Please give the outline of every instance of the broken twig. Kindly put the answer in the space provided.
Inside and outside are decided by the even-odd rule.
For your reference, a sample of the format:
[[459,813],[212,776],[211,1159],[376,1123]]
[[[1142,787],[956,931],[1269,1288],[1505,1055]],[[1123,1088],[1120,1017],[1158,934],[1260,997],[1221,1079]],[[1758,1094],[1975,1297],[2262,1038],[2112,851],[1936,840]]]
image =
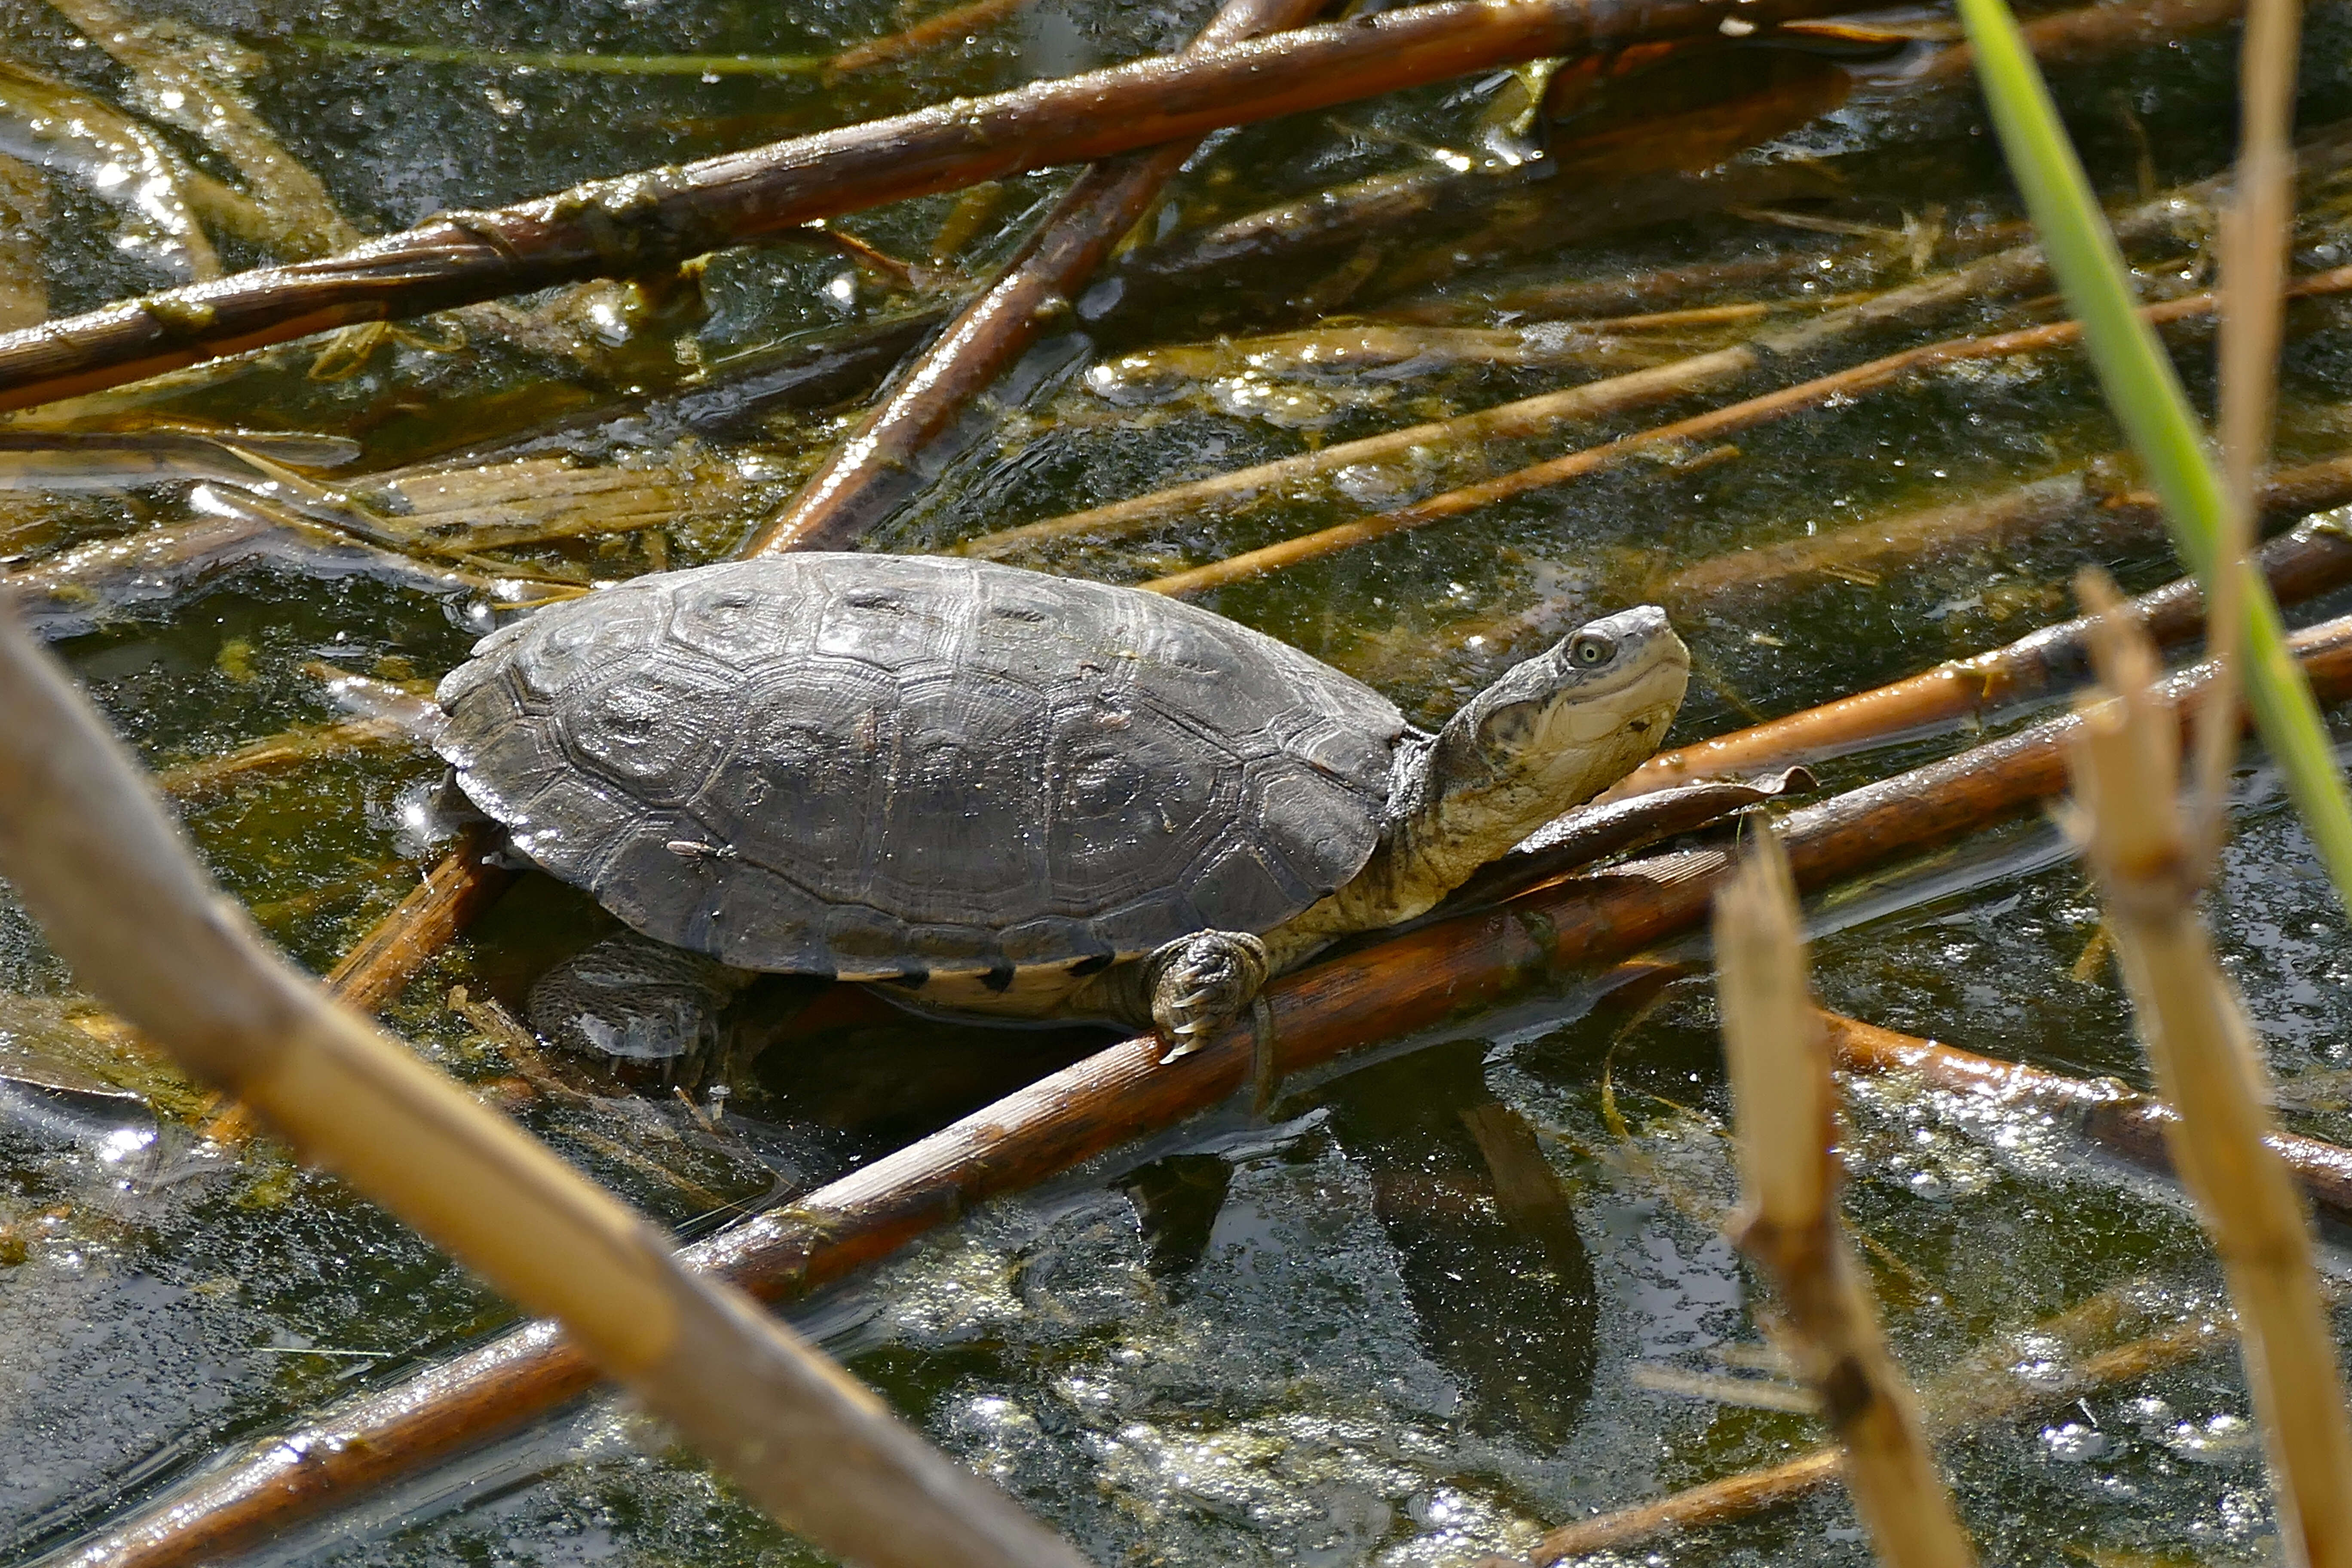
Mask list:
[[324,994],[268,947],[207,879],[125,751],[58,668],[18,626],[0,626],[0,869],[79,979],[187,1066],[254,1107],[305,1156],[327,1164],[530,1310],[557,1314],[580,1351],[627,1385],[776,1517],[840,1555],[875,1563],[1077,1564],[1081,1560],[988,1485],[947,1460],[813,1348],[737,1295],[684,1268],[654,1228],[516,1127]]
[[1883,1559],[1896,1568],[1968,1568],[1976,1560],[1933,1463],[1913,1394],[1891,1356],[1835,1206],[1843,1174],[1836,1155],[1835,1093],[1826,1041],[1811,998],[1796,894],[1778,837],[1767,826],[1752,837],[1739,869],[1717,896],[1713,921],[1725,1048],[1735,1102],[1744,1205],[1731,1226],[1738,1247],[1769,1274],[1788,1327],[1781,1340],[1840,1442],[1848,1488]]
[[[397,319],[583,279],[653,274],[713,249],[759,239],[814,220],[1044,167],[1094,160],[1530,58],[1713,32],[1727,0],[1446,0],[1210,50],[1156,58],[670,168],[648,171],[501,210],[450,214],[334,257],[236,275],[0,337],[0,408],[23,407],[357,321]],[[1764,0],[1739,8],[1757,21],[1832,12],[1841,0]]]
[[[1193,139],[1097,163],[1085,171],[980,298],[966,307],[901,373],[787,505],[756,529],[737,553],[755,557],[802,549],[843,549],[863,534],[890,500],[890,482],[952,423],[967,404],[1026,351],[1119,240],[1143,216],[1199,144]],[[1228,0],[1193,45],[1196,52],[1305,22],[1324,0]]]
[[[1149,1131],[1171,1125],[1256,1083],[1262,1043],[1255,1024],[1242,1024],[1165,1067],[1155,1038],[1129,1039],[1039,1081],[792,1204],[685,1250],[685,1257],[770,1300],[799,1295],[887,1257],[991,1197],[1023,1189]],[[1502,907],[1444,920],[1311,965],[1269,987],[1273,1073],[1292,1076],[1376,1041],[1432,1026],[1564,971],[1618,960],[1696,925],[1730,862],[1721,849],[1661,855],[1551,884]],[[549,1323],[527,1325],[404,1384],[357,1402],[157,1504],[82,1554],[84,1568],[174,1568],[226,1555],[466,1448],[511,1433],[595,1385],[596,1372]],[[1786,816],[1780,824],[1800,887],[1818,887],[2033,806],[2063,788],[2063,739],[2075,721],[2065,717]],[[2311,628],[2297,642],[2315,690],[2332,700],[2352,695],[2352,619]],[[2194,673],[2169,684],[2173,694],[2194,694]]]

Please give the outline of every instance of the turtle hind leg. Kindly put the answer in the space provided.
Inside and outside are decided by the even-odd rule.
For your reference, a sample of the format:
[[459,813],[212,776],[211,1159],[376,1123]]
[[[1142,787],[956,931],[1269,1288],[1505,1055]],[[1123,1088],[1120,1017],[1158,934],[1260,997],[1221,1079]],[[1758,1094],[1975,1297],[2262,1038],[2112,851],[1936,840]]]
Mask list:
[[714,1065],[722,1036],[720,1015],[751,976],[699,955],[654,942],[627,929],[593,944],[551,969],[533,985],[527,1003],[531,1025],[547,1040],[593,1059],[607,1061],[632,1078],[650,1077],[691,1087]]
[[1166,1045],[1163,1064],[1200,1048],[1211,1034],[1248,1009],[1269,977],[1270,966],[1265,944],[1252,933],[1212,930],[1191,934],[1165,944],[1140,962],[1139,978],[1150,1021]]

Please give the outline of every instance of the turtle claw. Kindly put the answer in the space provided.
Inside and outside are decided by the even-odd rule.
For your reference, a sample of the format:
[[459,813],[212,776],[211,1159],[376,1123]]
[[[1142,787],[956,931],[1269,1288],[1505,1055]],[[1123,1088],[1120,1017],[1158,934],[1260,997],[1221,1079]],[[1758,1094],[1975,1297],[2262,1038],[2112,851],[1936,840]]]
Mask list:
[[1201,1048],[1215,1031],[1247,1009],[1268,977],[1269,963],[1265,946],[1255,934],[1208,930],[1167,943],[1151,956],[1150,994],[1152,1020],[1165,1047],[1161,1059],[1163,1065]]

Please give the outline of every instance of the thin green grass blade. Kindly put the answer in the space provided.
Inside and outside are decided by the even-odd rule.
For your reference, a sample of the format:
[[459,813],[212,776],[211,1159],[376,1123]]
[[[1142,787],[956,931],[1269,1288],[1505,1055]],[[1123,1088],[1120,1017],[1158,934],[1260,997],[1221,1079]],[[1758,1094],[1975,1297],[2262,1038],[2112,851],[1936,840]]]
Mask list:
[[[2210,588],[2226,500],[2220,469],[2168,354],[2138,310],[2127,269],[2006,0],[1958,0],[1998,134],[2060,287],[2077,319],[2109,404],[2162,500],[2179,554]],[[2283,619],[2265,581],[2243,564],[2243,683],[2255,722],[2343,901],[2352,909],[2352,805],[2315,701],[2286,644]]]

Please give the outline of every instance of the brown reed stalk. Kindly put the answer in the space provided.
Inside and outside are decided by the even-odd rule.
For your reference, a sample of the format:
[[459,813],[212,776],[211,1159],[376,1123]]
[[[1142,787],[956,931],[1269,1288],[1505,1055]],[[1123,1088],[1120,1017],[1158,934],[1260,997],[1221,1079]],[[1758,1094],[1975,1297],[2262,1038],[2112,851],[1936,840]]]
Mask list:
[[373,716],[357,716],[326,723],[299,726],[236,747],[219,755],[194,759],[157,769],[152,779],[162,793],[175,796],[205,793],[252,774],[292,767],[326,757],[415,743],[409,731],[393,720]]
[[[2080,679],[2087,668],[2090,618],[2081,617],[2041,629],[2017,641],[1864,691],[1654,756],[1599,798],[1600,805],[1700,779],[1750,774],[1852,752],[1926,729],[1989,715],[2055,687]],[[2255,557],[2282,605],[2298,603],[2352,581],[2352,540],[2332,518],[2313,519],[2266,544]],[[2194,577],[2176,580],[2134,600],[2135,611],[2164,644],[2186,642],[2204,626],[2201,591]],[[2334,478],[2322,476],[2319,500],[2334,495]],[[2279,499],[2291,508],[2310,498],[2282,494]]]
[[2265,1074],[2245,1013],[2215,961],[2194,903],[2205,857],[2179,811],[2179,730],[2154,692],[2160,668],[2153,644],[2133,624],[2104,576],[2087,572],[2078,581],[2084,605],[2098,617],[2092,644],[2102,694],[2083,703],[2067,748],[2077,805],[2071,825],[2105,901],[2115,947],[2159,1091],[2179,1112],[2167,1130],[2174,1160],[2220,1255],[2242,1321],[2244,1366],[2264,1431],[2290,1561],[2336,1568],[2352,1565],[2352,1430],[2327,1316],[2315,1280],[2309,1223],[2282,1162],[2265,1142],[2273,1131]]
[[[1833,580],[1865,584],[1958,551],[2022,543],[2061,528],[2067,539],[2124,543],[2166,540],[2162,505],[2152,490],[2116,490],[2111,480],[2116,460],[2101,458],[2077,469],[1925,509],[1884,514],[1773,544],[1735,550],[1685,566],[1643,588],[1643,593],[1678,615],[1733,606],[1751,614]],[[2255,493],[2256,515],[2281,519],[2352,503],[2352,456],[2344,456],[2264,476]]]
[[[1395,534],[1428,526],[1501,500],[1605,471],[1646,452],[1711,441],[1835,401],[1880,390],[1916,373],[1953,363],[2010,357],[2071,345],[2081,338],[2081,323],[2066,321],[1989,336],[1952,339],[1907,350],[1756,397],[1527,467],[1486,481],[1447,491],[1387,513],[1339,525],[1146,582],[1139,586],[1174,596],[1199,593],[1318,560]],[[2155,325],[2208,315],[2218,308],[2219,295],[2206,291],[2143,308],[2138,314]],[[2352,290],[2352,268],[2341,268],[2295,279],[2285,291],[2290,298],[2317,298]]]
[[[2078,1079],[2018,1061],[1989,1057],[1825,1012],[1823,1021],[1836,1066],[1847,1073],[1901,1076],[1936,1090],[1969,1097],[1980,1105],[2053,1118],[2114,1156],[2157,1173],[2174,1174],[2167,1129],[2179,1119],[2177,1111],[2158,1097],[2127,1090],[2112,1079]],[[2352,1226],[2352,1149],[2295,1133],[2275,1131],[2266,1139],[2305,1199],[2324,1219]]]
[[[750,243],[822,218],[1055,165],[1085,162],[1537,58],[1714,33],[1727,0],[1439,0],[1207,51],[1154,58],[668,168],[639,172],[503,209],[448,214],[335,256],[224,277],[0,337],[0,409],[29,406],[357,321],[396,319],[589,278],[652,276],[719,247]],[[1740,12],[1759,23],[1834,10],[1843,0],[1750,0]]]
[[2293,154],[2290,147],[2300,24],[2299,0],[2251,0],[2241,47],[2241,143],[2235,190],[2221,226],[2220,419],[2224,505],[2210,587],[2210,655],[2217,664],[2217,685],[2197,735],[2191,818],[2215,853],[2225,824],[2227,776],[2238,751],[2237,707],[2243,633],[2242,605],[2248,592],[2246,562],[2255,531],[2256,491],[2270,444],[2293,217]]
[[[1176,596],[1202,592],[1324,558],[1396,534],[1443,521],[1496,502],[1605,471],[1649,452],[1717,440],[1790,416],[1885,388],[1918,372],[1954,363],[2015,356],[2070,345],[2082,335],[2079,322],[2066,321],[1989,336],[1950,339],[1905,351],[1598,446],[1579,450],[1372,517],[1332,527],[1143,583],[1143,588]],[[2141,312],[2152,322],[2166,322],[2209,314],[2216,298],[2208,292],[2163,302]],[[2301,286],[2320,293],[2352,289],[2352,267],[2306,279]]]
[[[1298,494],[1350,467],[1395,459],[1418,448],[1444,451],[1546,434],[1569,424],[1713,390],[1768,363],[1869,330],[1923,321],[1958,304],[2020,292],[2046,283],[2047,266],[2037,245],[2011,246],[1963,267],[1914,282],[1743,344],[1457,416],[1387,432],[976,537],[955,547],[957,552],[998,558],[1058,539],[1108,540],[1137,533],[1168,519]],[[2116,216],[2112,225],[2122,241],[2175,235],[2182,211],[2198,209],[2218,198],[2226,183],[2214,178],[2178,187]],[[2314,137],[2300,153],[2301,167],[2308,174],[2337,167],[2352,155],[2352,127],[2338,126]]]
[[49,309],[45,254],[50,204],[48,184],[39,171],[15,158],[0,153],[0,333],[35,325],[47,316]]
[[1744,1203],[1730,1229],[1739,1247],[1770,1277],[1786,1324],[1778,1338],[1812,1389],[1842,1448],[1844,1478],[1881,1557],[1894,1568],[1970,1568],[1975,1557],[1934,1465],[1915,1399],[1885,1344],[1856,1260],[1835,1212],[1842,1173],[1834,1150],[1836,1094],[1822,1026],[1812,1004],[1792,877],[1777,835],[1767,826],[1754,833],[1741,866],[1716,898],[1713,925],[1723,1036],[1737,1117],[1738,1148]]
[[187,1067],[258,1111],[306,1158],[326,1165],[459,1258],[526,1310],[555,1315],[580,1349],[656,1411],[773,1515],[826,1550],[853,1561],[927,1568],[941,1563],[1076,1567],[1082,1560],[984,1482],[944,1458],[821,1354],[736,1291],[684,1269],[664,1238],[626,1206],[320,989],[276,953],[205,875],[130,756],[53,661],[12,621],[0,630],[0,870],[83,983]]
[[[988,287],[891,379],[891,384],[795,494],[737,548],[741,557],[847,548],[873,524],[888,500],[889,484],[1043,333],[1116,245],[1156,203],[1163,187],[1200,146],[1194,138],[1088,166]],[[1210,49],[1306,22],[1325,0],[1227,0],[1193,44],[1194,50]]]
[[825,79],[830,83],[845,76],[903,59],[926,51],[956,37],[991,26],[1026,7],[1032,0],[967,0],[899,31],[851,47],[835,56],[825,68]]
[[[1139,1136],[1213,1106],[1255,1081],[1262,1053],[1256,1027],[1245,1023],[1171,1065],[1150,1037],[1122,1042],[1009,1096],[818,1191],[687,1249],[689,1259],[770,1300],[798,1295],[887,1257],[991,1197],[1025,1188]],[[1267,991],[1276,1075],[1302,1073],[1368,1043],[1440,1025],[1562,971],[1620,961],[1702,921],[1728,859],[1710,848],[1647,858],[1533,889],[1507,906],[1456,916],[1332,957],[1277,981]],[[596,1373],[551,1324],[527,1325],[208,1473],[193,1489],[163,1500],[83,1550],[81,1568],[177,1568],[226,1557],[456,1453],[513,1431],[595,1385]],[[2033,806],[2064,787],[2060,740],[2075,721],[2068,716],[1790,814],[1780,821],[1800,886],[1818,888]],[[2302,632],[2294,643],[2315,690],[2326,702],[2352,698],[2352,617]],[[2172,689],[2193,696],[2194,675]]]
[[[2151,0],[2147,4],[2129,6],[2095,4],[2034,18],[2022,28],[2033,56],[2045,70],[2088,63],[2111,55],[2120,48],[2176,39],[2226,25],[2245,10],[2245,0]],[[1927,81],[1938,83],[1971,81],[1975,73],[1975,54],[1969,45],[1959,44],[1944,49],[1928,60],[1920,74]]]
[[362,1014],[382,1011],[416,973],[509,888],[517,875],[498,854],[499,837],[478,824],[463,831],[457,843],[398,905],[330,970],[323,982],[341,1003]]

